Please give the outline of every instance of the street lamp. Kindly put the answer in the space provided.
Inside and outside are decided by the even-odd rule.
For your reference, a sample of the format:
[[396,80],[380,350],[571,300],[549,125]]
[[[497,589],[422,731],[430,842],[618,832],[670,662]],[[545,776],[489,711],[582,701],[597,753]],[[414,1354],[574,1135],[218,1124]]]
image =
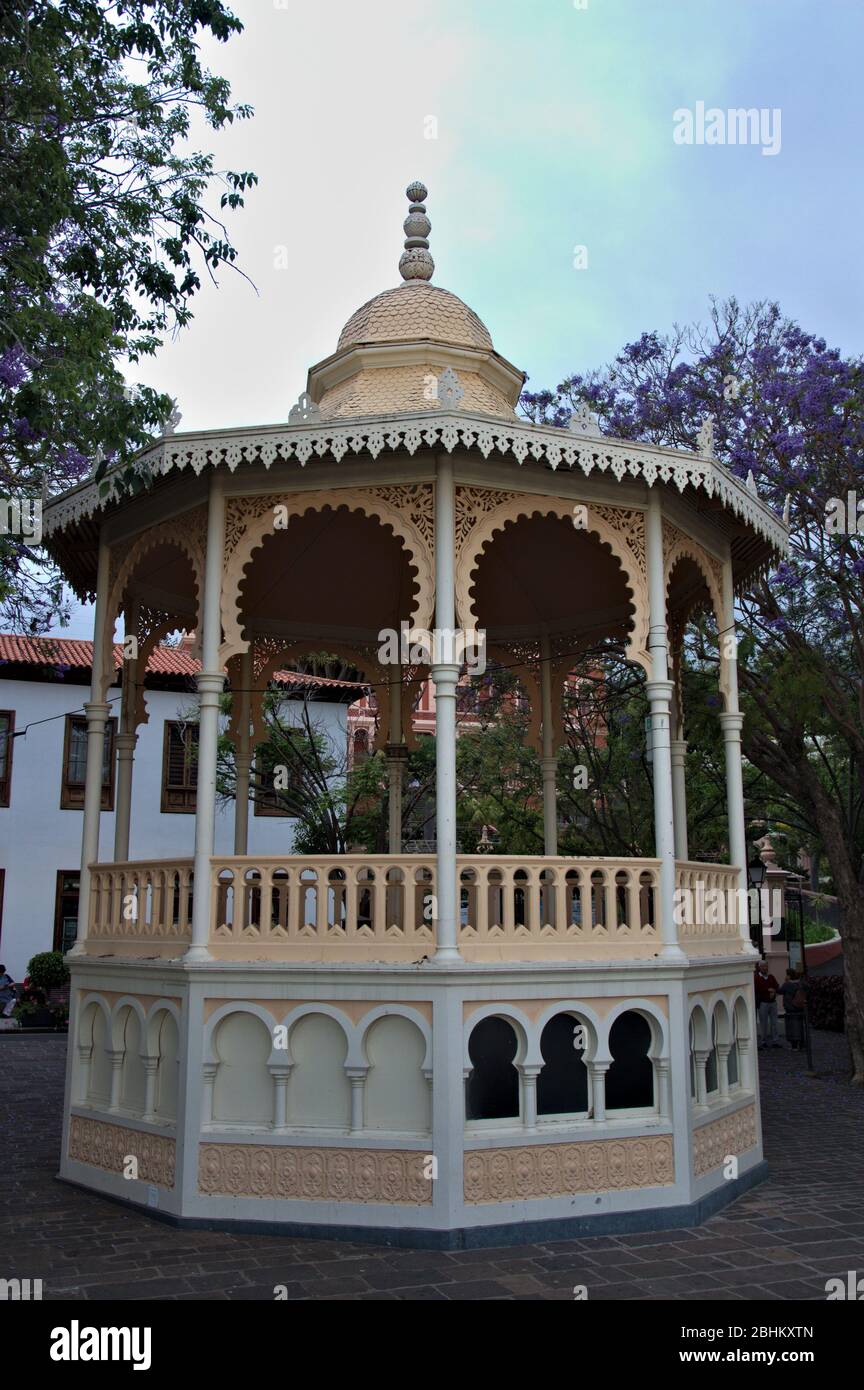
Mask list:
[[761,857],[757,855],[748,865],[747,870],[749,889],[755,889],[756,906],[754,915],[753,898],[752,894],[748,894],[750,937],[761,956],[765,956],[762,914],[762,903],[761,890],[765,879],[766,867]]

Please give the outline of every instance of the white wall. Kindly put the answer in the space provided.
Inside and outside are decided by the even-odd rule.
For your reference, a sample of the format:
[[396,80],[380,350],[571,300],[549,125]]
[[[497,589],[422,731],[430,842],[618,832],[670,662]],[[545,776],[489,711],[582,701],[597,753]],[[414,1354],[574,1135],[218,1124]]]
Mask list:
[[[14,738],[10,806],[0,809],[0,865],[5,871],[0,958],[15,980],[23,979],[31,955],[52,948],[57,870],[75,871],[80,867],[82,811],[60,809],[65,713],[81,713],[83,702],[89,698],[89,686],[0,679],[0,709],[14,710],[16,733],[31,724],[26,736]],[[130,843],[130,858],[191,857],[194,846],[194,814],[162,814],[160,810],[164,723],[188,714],[194,707],[194,696],[180,692],[148,690],[146,698],[150,721],[139,729],[134,766]],[[273,854],[286,853],[293,845],[293,820],[258,816],[249,808],[249,853]],[[347,734],[347,706],[321,703],[315,706],[311,722],[327,733],[340,760],[344,757]],[[215,853],[233,853],[233,803],[217,812]],[[113,858],[114,812],[101,814],[99,860]],[[302,702],[286,701],[286,718],[300,722]],[[112,716],[119,716],[119,689],[111,688]]]

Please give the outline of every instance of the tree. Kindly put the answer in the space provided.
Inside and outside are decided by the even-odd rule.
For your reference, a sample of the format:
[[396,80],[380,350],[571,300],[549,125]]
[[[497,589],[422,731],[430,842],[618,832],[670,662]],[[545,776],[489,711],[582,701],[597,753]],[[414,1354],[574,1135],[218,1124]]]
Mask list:
[[[93,473],[101,479],[110,465],[115,486],[136,492],[147,480],[131,462],[136,450],[159,432],[174,406],[170,398],[147,387],[127,388],[120,365],[155,353],[166,335],[188,324],[202,275],[234,263],[237,256],[222,222],[204,206],[212,182],[222,181],[221,208],[238,209],[255,174],[216,171],[212,154],[187,149],[193,112],[200,112],[213,131],[252,114],[248,105],[231,106],[229,83],[201,65],[197,39],[204,34],[225,42],[243,27],[221,0],[5,0],[0,19],[0,177],[3,187],[0,244],[0,494],[42,500]],[[8,523],[0,537],[0,600],[7,621],[43,630],[59,612],[62,589],[58,576]]]
[[845,969],[846,1024],[855,1084],[864,1085],[864,607],[864,506],[856,501],[864,454],[864,363],[845,357],[783,316],[776,304],[760,302],[745,308],[732,299],[712,304],[709,322],[663,335],[653,331],[623,348],[608,368],[566,378],[555,391],[524,394],[522,409],[532,420],[564,425],[577,403],[588,402],[610,435],[693,449],[703,416],[713,414],[717,458],[742,479],[752,473],[761,495],[779,514],[789,498],[790,554],[770,574],[754,578],[738,604],[740,681],[745,714],[744,747],[747,758],[812,834],[813,845],[828,861],[841,911]]
[[[275,810],[294,820],[292,852],[299,854],[342,854],[361,844],[368,853],[387,852],[388,788],[386,761],[381,751],[349,767],[346,739],[337,740],[317,716],[313,687],[302,701],[287,701],[278,687],[267,691],[263,703],[267,740],[258,745],[250,771],[249,794],[252,804],[266,810]],[[416,828],[417,813],[435,786],[434,739],[424,739],[407,760],[403,801],[403,825],[406,835]],[[220,738],[217,765],[217,791],[222,805],[235,800],[237,785],[233,742],[226,731]],[[231,696],[224,696],[223,713],[229,714]]]

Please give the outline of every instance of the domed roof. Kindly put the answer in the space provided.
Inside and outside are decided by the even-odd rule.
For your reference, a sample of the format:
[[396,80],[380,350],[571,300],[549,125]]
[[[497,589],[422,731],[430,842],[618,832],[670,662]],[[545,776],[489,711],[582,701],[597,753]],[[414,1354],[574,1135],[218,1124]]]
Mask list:
[[427,340],[487,351],[493,348],[491,336],[479,316],[457,296],[447,290],[420,279],[414,279],[379,294],[358,309],[347,322],[339,338],[337,351],[359,344]]
[[479,316],[454,293],[429,283],[435,268],[427,237],[431,228],[424,201],[428,190],[417,181],[405,190],[411,204],[403,225],[406,236],[398,266],[404,283],[381,293],[360,307],[343,327],[335,353],[309,369],[306,391],[323,419],[441,410],[437,384],[445,370],[450,372],[448,400],[458,408],[512,420],[525,375],[496,352],[490,334]]

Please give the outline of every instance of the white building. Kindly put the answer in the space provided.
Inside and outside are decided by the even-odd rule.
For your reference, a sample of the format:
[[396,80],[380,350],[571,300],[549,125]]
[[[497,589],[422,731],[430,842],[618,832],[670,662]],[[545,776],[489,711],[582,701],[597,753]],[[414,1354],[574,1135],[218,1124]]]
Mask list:
[[[73,945],[77,926],[86,745],[86,719],[83,708],[91,682],[92,642],[78,640],[0,635],[0,957],[15,980],[21,980],[34,953]],[[195,809],[194,768],[191,780],[185,778],[179,730],[196,708],[195,676],[200,666],[185,646],[156,648],[148,664],[146,703],[148,721],[139,727],[131,810],[130,858],[191,856],[194,846]],[[287,722],[298,720],[311,683],[315,707],[312,723],[330,739],[336,756],[346,757],[348,704],[361,693],[353,682],[282,673]],[[113,720],[106,739],[108,753],[99,838],[99,858],[111,858],[116,828],[116,721],[120,705],[119,669],[122,649],[117,646],[118,682],[109,692]],[[293,849],[295,822],[288,817],[258,814],[253,807],[249,817],[249,852],[271,856]],[[215,835],[219,852],[232,853],[234,830],[233,805],[217,806]]]

